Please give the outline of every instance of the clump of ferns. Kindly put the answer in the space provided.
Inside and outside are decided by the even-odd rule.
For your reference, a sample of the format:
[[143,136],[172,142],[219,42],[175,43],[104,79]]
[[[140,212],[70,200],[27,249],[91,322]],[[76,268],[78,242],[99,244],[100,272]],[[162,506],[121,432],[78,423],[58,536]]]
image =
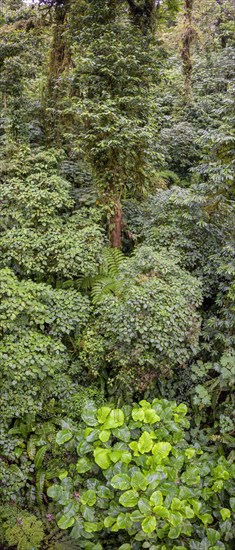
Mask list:
[[104,297],[111,294],[116,296],[121,297],[124,291],[125,283],[124,279],[120,279],[121,266],[125,260],[124,254],[118,248],[104,248],[102,262],[99,272],[96,276],[89,276],[81,278],[76,281],[76,286],[79,290],[90,293],[93,303],[96,304],[102,301]]

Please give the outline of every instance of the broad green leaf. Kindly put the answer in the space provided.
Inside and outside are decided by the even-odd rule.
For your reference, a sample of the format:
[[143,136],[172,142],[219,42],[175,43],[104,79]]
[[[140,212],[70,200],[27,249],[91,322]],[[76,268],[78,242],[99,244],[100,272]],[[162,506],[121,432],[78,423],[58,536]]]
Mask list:
[[110,499],[112,497],[112,493],[110,489],[106,486],[104,485],[100,485],[96,490],[98,498],[99,497],[103,499]]
[[227,508],[222,508],[220,511],[220,513],[222,517],[223,520],[225,521],[225,520],[230,518],[231,514],[230,510]]
[[138,501],[138,505],[140,512],[146,515],[152,512],[149,502],[146,498],[140,498]]
[[101,430],[99,434],[99,439],[103,442],[107,442],[109,440],[111,432],[109,431],[111,430]]
[[170,539],[174,539],[178,538],[181,532],[181,526],[180,524],[176,526],[171,526],[170,530],[169,531],[168,536]]
[[136,471],[133,475],[131,479],[131,485],[133,489],[140,490],[138,489],[145,490],[147,487],[147,482],[146,478],[140,471]]
[[147,432],[143,432],[143,433],[139,439],[138,442],[138,449],[141,454],[147,453],[152,449],[153,445],[153,441],[149,433]]
[[130,489],[131,485],[129,476],[125,474],[118,474],[113,477],[110,482],[111,484],[115,489],[124,490],[124,491]]
[[120,451],[122,452],[121,457],[121,461],[125,464],[129,464],[131,462],[132,458],[132,456],[130,452],[126,450],[125,450]]
[[220,539],[220,533],[214,529],[210,528],[208,528],[206,532],[208,539],[210,543],[210,544],[214,546]]
[[84,519],[89,522],[94,522],[95,520],[95,512],[94,508],[84,504],[81,504],[79,501],[79,505],[80,511]]
[[185,506],[183,510],[183,513],[187,519],[192,519],[195,515],[194,510],[189,506]]
[[120,513],[118,516],[116,522],[117,520],[117,525],[119,529],[126,529],[127,524],[127,520],[128,514]]
[[121,504],[125,507],[131,507],[129,508],[136,506],[136,505],[138,502],[139,496],[137,492],[133,490],[128,490],[121,495],[119,499],[120,504]]
[[131,520],[135,523],[136,522],[141,522],[144,518],[145,516],[140,511],[136,510],[130,514],[130,516]]
[[162,506],[163,502],[163,497],[162,493],[158,490],[158,491],[153,492],[150,498],[150,502],[152,506]]
[[92,463],[88,458],[84,457],[78,460],[76,465],[76,469],[78,473],[85,473],[91,469],[92,465]]
[[80,518],[74,523],[73,528],[70,534],[71,538],[79,540],[81,537],[81,532],[83,528],[83,520]]
[[171,504],[171,510],[174,511],[180,511],[182,509],[183,505],[181,501],[181,500],[176,497],[173,497]]
[[169,522],[175,527],[181,524],[183,520],[183,517],[181,513],[176,511],[177,512],[170,512],[169,515]]
[[141,400],[139,403],[140,406],[144,409],[149,409],[151,408],[151,404],[147,401],[145,400]]
[[144,418],[144,410],[138,409],[133,409],[132,413],[132,417],[134,421],[142,421]]
[[213,473],[215,478],[217,479],[228,480],[230,476],[229,472],[222,466],[224,465],[219,464],[218,466],[213,469]]
[[144,412],[144,421],[145,423],[149,423],[150,425],[160,421],[161,420],[159,415],[158,415],[154,409],[145,409]]
[[116,521],[116,518],[114,518],[109,516],[105,518],[104,522],[104,526],[107,528],[111,527]]
[[61,481],[68,476],[68,471],[66,470],[61,471],[58,475],[58,476]]
[[129,446],[131,449],[132,450],[134,451],[134,456],[139,456],[138,447],[138,443],[135,441],[134,441],[130,443]]
[[75,522],[75,518],[73,517],[71,517],[69,518],[64,515],[59,519],[58,524],[59,528],[63,530],[70,528]]
[[112,462],[116,463],[117,462],[121,459],[122,454],[122,450],[114,450],[110,451],[110,457],[112,461]]
[[93,448],[92,444],[85,440],[81,441],[80,441],[77,446],[77,454],[80,456],[82,456],[86,454],[91,452],[93,449]]
[[96,503],[97,497],[96,499],[96,494],[95,490],[90,489],[84,493],[81,497],[80,500],[84,505],[92,506]]
[[191,505],[192,506],[195,513],[198,514],[200,511],[202,504],[199,500],[195,499],[190,499],[190,501],[189,501]]
[[91,401],[87,401],[84,406],[84,409],[81,415],[82,418],[85,423],[89,426],[98,426],[97,411],[95,404]]
[[209,524],[213,522],[213,518],[211,514],[207,513],[203,514],[198,515],[198,517],[203,523],[205,525]]
[[96,464],[101,467],[99,468],[105,469],[109,468],[109,467],[111,463],[110,455],[110,451],[107,449],[98,448],[94,450],[94,457]]
[[102,529],[103,525],[102,522],[92,523],[94,522],[89,522],[85,521],[84,524],[84,528],[85,532],[89,533],[96,532]]
[[125,426],[121,427],[112,429],[112,432],[115,437],[120,440],[128,443],[130,440],[130,430],[126,427],[128,426]]
[[51,498],[55,499],[56,501],[59,500],[62,494],[62,490],[60,486],[55,484],[51,486],[50,486],[47,491],[47,495]]
[[152,533],[156,528],[156,518],[153,516],[148,516],[150,517],[146,517],[142,522],[142,528],[145,533]]
[[106,420],[111,411],[111,408],[106,406],[102,406],[104,407],[99,408],[97,412],[97,416],[99,423],[103,424]]
[[71,439],[72,439],[73,435],[71,431],[67,429],[62,429],[64,430],[60,430],[56,435],[56,442],[58,445],[62,445]]
[[93,428],[95,429],[89,428],[88,428],[84,430],[84,434],[87,442],[90,443],[98,440],[99,439],[99,435],[100,431],[99,428]]
[[189,459],[193,458],[195,456],[196,450],[192,448],[188,448],[185,452],[185,456]]
[[156,506],[153,508],[153,512],[158,516],[162,518],[169,518],[170,514],[169,510],[165,507],[160,505],[161,506]]
[[125,419],[123,411],[120,409],[113,409],[108,416],[103,426],[103,429],[106,430],[116,428],[122,426],[124,423]]
[[124,544],[119,547],[118,546],[118,550],[131,550],[131,545],[127,543]]
[[171,444],[168,442],[159,442],[153,445],[152,451],[153,455],[157,457],[158,461],[160,462],[166,458],[167,458],[172,448]]
[[200,483],[200,475],[199,471],[197,467],[190,467],[192,468],[187,468],[187,470],[182,474],[181,478],[183,482],[187,485],[192,486],[197,484]]
[[233,512],[235,512],[235,497],[231,497],[230,500],[230,506]]
[[183,416],[185,416],[187,413],[188,409],[186,405],[182,403],[180,404],[179,404],[175,410],[177,411],[175,412],[177,412]]

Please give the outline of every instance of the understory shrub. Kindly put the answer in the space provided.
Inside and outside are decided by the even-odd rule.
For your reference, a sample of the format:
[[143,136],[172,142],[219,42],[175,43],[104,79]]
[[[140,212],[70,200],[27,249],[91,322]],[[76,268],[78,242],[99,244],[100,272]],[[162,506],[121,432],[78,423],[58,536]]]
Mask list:
[[89,550],[112,548],[123,550],[149,548],[153,550],[200,549],[210,550],[229,549],[232,537],[232,520],[235,510],[232,480],[235,475],[234,467],[212,447],[202,450],[197,442],[189,444],[186,440],[189,423],[186,417],[187,405],[154,398],[152,404],[144,400],[132,406],[125,405],[121,410],[107,405],[97,409],[92,402],[87,402],[83,414],[84,428],[76,430],[64,429],[58,432],[56,438],[58,445],[76,448],[78,459],[64,470],[47,491],[48,496],[54,500],[58,506],[57,523],[62,530],[71,530],[71,536],[79,541],[80,547]]

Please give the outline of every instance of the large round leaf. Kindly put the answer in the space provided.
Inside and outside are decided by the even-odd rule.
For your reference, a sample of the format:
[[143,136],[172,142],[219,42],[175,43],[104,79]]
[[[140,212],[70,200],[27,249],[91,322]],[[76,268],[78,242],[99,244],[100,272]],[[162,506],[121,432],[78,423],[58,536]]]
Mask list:
[[120,475],[115,475],[111,480],[110,482],[111,484],[115,489],[124,490],[124,491],[130,489],[131,485],[129,476],[126,474],[118,474]]
[[167,458],[172,448],[171,444],[168,442],[158,442],[153,446],[152,450],[153,456],[154,454],[157,458],[160,463],[163,459]]
[[75,522],[75,518],[73,517],[71,517],[69,518],[64,515],[59,519],[58,524],[59,528],[62,529],[67,529],[72,526]]
[[82,495],[80,501],[81,499],[82,504],[90,506],[93,506],[96,502],[97,499],[95,490],[90,489],[87,491]]
[[150,503],[155,506],[161,506],[163,502],[163,497],[162,493],[158,490],[158,491],[153,492],[150,498]]
[[110,451],[107,449],[98,448],[94,450],[94,457],[96,464],[101,467],[99,468],[105,469],[109,468],[110,464],[111,464],[110,455]]
[[107,419],[103,425],[103,429],[106,430],[107,430],[119,427],[123,425],[125,419],[123,411],[120,409],[113,409],[108,416]]
[[92,462],[87,458],[84,457],[84,458],[79,459],[76,465],[76,469],[78,473],[85,473],[90,470],[92,466]]
[[62,429],[64,430],[59,431],[56,436],[56,442],[58,445],[62,445],[68,441],[73,437],[73,435],[71,431],[67,429]]
[[119,499],[120,504],[121,504],[125,507],[131,507],[129,508],[136,506],[136,505],[138,502],[139,496],[137,492],[138,491],[130,490],[125,492],[124,492]]
[[60,499],[61,496],[63,491],[61,487],[58,485],[54,484],[48,488],[47,493],[49,497],[55,499],[56,501]]
[[152,449],[153,445],[153,441],[149,433],[145,431],[141,436],[138,441],[138,449],[141,454],[146,453],[147,453]]
[[146,533],[151,533],[155,530],[156,526],[156,518],[153,516],[149,516],[144,519],[142,523],[142,530]]
[[135,471],[131,479],[131,485],[133,489],[140,490],[138,489],[145,490],[147,487],[147,482],[146,477],[139,471]]

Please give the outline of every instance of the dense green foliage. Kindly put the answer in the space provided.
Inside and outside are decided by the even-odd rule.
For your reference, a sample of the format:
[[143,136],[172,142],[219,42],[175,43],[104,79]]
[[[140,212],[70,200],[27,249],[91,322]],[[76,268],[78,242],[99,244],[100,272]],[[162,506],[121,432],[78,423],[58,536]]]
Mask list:
[[[125,406],[121,409],[114,409],[104,405],[98,410],[91,406],[81,415],[87,427],[79,431],[60,430],[57,435],[58,445],[63,445],[74,436],[77,446],[78,462],[64,472],[60,484],[54,484],[48,489],[48,493],[60,506],[62,515],[58,514],[58,524],[63,530],[72,527],[71,536],[79,540],[81,548],[102,548],[102,545],[86,544],[89,539],[102,542],[105,536],[109,541],[118,541],[121,548],[129,550],[133,544],[135,548],[150,548],[152,544],[156,549],[184,548],[181,543],[187,544],[186,548],[199,548],[197,541],[203,539],[205,548],[214,548],[220,540],[219,548],[226,548],[233,528],[230,520],[231,514],[230,505],[234,511],[233,485],[231,481],[234,476],[234,469],[224,457],[219,458],[211,452],[203,452],[198,446],[192,447],[183,440],[184,428],[189,425],[185,417],[188,408],[183,404],[177,405],[166,400],[155,399],[151,404],[145,400],[134,406]],[[112,533],[116,533],[114,540]]]
[[0,7],[0,366],[1,375],[0,548],[24,550],[112,550],[151,549],[232,550],[235,508],[233,492],[235,431],[235,275],[234,108],[234,2],[230,0],[46,0],[31,5],[21,0],[3,0]]

